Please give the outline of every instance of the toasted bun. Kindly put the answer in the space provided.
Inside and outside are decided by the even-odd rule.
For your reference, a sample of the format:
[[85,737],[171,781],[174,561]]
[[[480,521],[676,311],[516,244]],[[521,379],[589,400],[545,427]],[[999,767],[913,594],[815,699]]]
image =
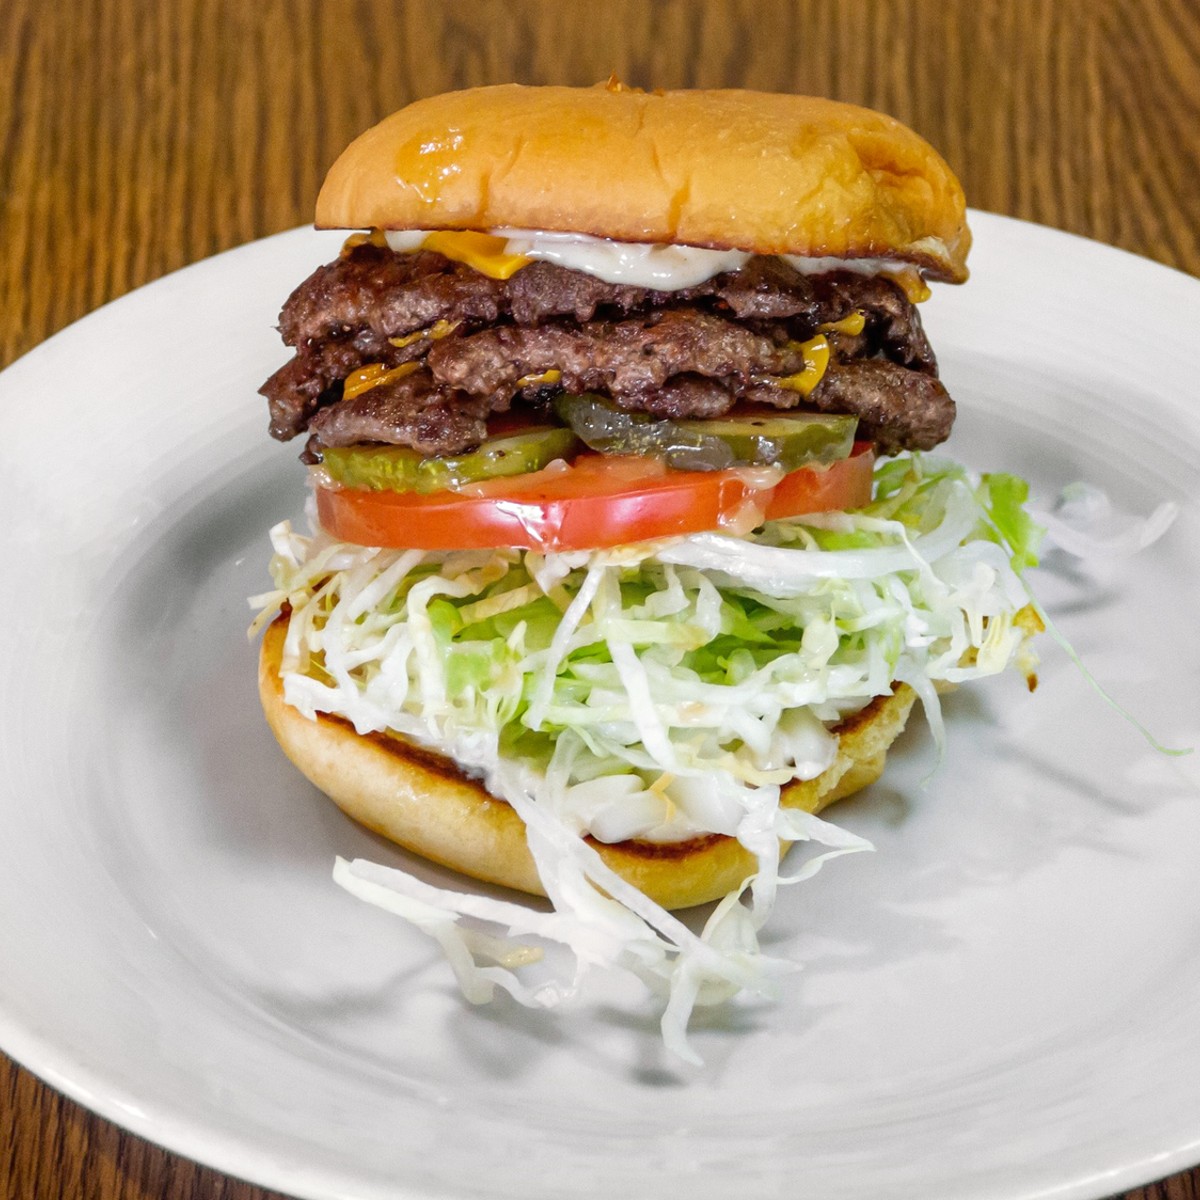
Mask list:
[[513,228],[580,233],[626,241],[686,244],[773,254],[897,259],[918,265],[934,278],[962,282],[970,240],[961,185],[946,163],[922,138],[894,119],[870,110],[825,99],[734,90],[643,92],[612,84],[592,88],[495,86],[443,94],[413,103],[359,136],[333,165],[317,200],[318,227],[481,230]]
[[[259,694],[270,727],[290,760],[353,819],[424,857],[481,880],[540,895],[545,895],[526,844],[524,825],[513,809],[460,771],[452,762],[393,735],[358,735],[346,720],[321,714],[313,721],[285,702],[279,669],[286,624],[280,617],[266,630],[260,651]],[[658,844],[633,840],[613,845],[594,843],[607,864],[662,906],[673,910],[715,900],[739,886],[756,869],[753,857],[733,838],[708,834],[682,843]],[[783,804],[814,812],[874,782],[882,772],[887,749],[903,729],[915,696],[902,684],[838,726],[839,746],[835,763],[818,778],[786,788]]]

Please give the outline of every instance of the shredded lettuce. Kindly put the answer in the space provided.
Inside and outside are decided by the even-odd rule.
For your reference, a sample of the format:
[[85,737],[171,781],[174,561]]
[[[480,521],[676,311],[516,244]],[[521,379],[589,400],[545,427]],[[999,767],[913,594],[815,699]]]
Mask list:
[[1172,501],[1161,502],[1147,518],[1142,519],[1120,512],[1106,493],[1090,484],[1077,482],[1065,487],[1052,510],[1035,513],[1033,519],[1044,528],[1051,542],[1078,559],[1111,562],[1137,553],[1149,546],[1166,532],[1178,515],[1179,505]]
[[995,473],[982,476],[985,510],[996,534],[1011,548],[1011,563],[1017,573],[1038,565],[1038,549],[1045,532],[1034,520],[1025,507],[1029,498],[1029,484],[1023,479],[1007,473]]
[[[902,681],[916,690],[941,745],[937,687],[1017,667],[1031,671],[1024,569],[1035,562],[1039,530],[1024,508],[1027,485],[1011,476],[974,477],[952,462],[912,455],[879,466],[874,501],[862,510],[769,523],[746,538],[712,533],[602,551],[548,555],[512,550],[435,553],[371,549],[300,535],[285,523],[272,531],[274,590],[256,598],[259,629],[286,606],[289,612],[282,670],[285,699],[304,714],[337,713],[362,733],[390,730],[451,756],[517,810],[552,911],[430,887],[399,870],[338,860],[334,878],[355,894],[400,914],[441,943],[466,996],[480,1002],[501,988],[523,1004],[551,1007],[577,995],[591,971],[630,972],[661,998],[664,1042],[683,1059],[697,1061],[686,1034],[693,1008],[739,995],[766,996],[788,964],[762,954],[757,941],[781,885],[809,877],[826,860],[870,845],[820,818],[779,805],[782,786],[821,774],[837,752],[834,725]],[[740,891],[718,903],[700,934],[614,874],[584,835],[603,841],[685,839],[705,832],[735,836],[756,858],[757,870]],[[798,872],[779,874],[779,838],[813,845]]]

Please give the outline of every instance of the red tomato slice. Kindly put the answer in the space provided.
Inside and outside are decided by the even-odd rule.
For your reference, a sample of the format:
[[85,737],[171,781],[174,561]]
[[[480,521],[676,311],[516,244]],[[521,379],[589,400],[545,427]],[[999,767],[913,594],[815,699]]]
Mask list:
[[316,490],[319,519],[327,532],[337,539],[362,545],[437,550],[507,547],[532,549],[543,552],[607,548],[628,543],[714,530],[743,534],[765,521],[816,512],[862,507],[871,497],[874,455],[869,443],[857,443],[851,457],[826,466],[812,465],[791,472],[774,485],[756,486],[758,471],[681,472],[670,469],[657,460],[584,454],[571,465],[558,464],[535,474],[426,495],[319,485]]

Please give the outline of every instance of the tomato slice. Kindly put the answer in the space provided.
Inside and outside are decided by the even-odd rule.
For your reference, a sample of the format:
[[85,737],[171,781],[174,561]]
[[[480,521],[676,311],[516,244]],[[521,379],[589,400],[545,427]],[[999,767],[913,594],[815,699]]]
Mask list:
[[871,499],[874,453],[869,443],[857,443],[851,457],[831,464],[806,466],[765,485],[763,469],[692,472],[673,471],[655,459],[584,454],[569,465],[559,463],[536,474],[492,481],[459,490],[427,494],[361,490],[321,484],[316,489],[318,516],[327,533],[339,540],[370,546],[439,550],[514,547],[544,552],[608,548],[628,543],[714,530],[745,534],[766,520],[860,507]]

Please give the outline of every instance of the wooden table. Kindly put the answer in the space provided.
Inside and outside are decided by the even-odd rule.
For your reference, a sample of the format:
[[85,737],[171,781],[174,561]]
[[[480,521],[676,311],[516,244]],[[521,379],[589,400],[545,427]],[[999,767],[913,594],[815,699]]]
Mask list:
[[[413,98],[454,87],[502,81],[592,83],[615,71],[628,82],[648,86],[738,86],[829,95],[891,111],[937,144],[961,176],[973,205],[1069,229],[1200,275],[1200,11],[1195,0],[985,0],[700,2],[619,0],[585,4],[489,0],[458,4],[264,0],[77,0],[4,0],[0,5],[0,366],[105,301],[199,258],[307,221],[323,171],[353,134]],[[0,1056],[0,1182],[10,1200],[264,1199],[269,1194],[161,1150],[88,1113]],[[1197,1200],[1200,1168],[1128,1194],[1127,1200]]]

